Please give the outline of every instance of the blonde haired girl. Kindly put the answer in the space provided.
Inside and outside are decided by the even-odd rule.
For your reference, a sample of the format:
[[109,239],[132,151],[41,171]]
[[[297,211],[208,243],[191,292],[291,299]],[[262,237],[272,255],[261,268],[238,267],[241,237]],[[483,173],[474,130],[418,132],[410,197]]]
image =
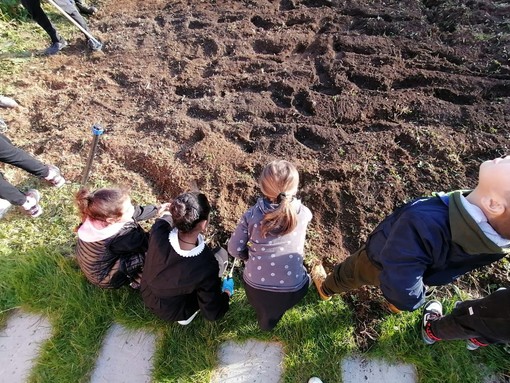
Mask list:
[[274,328],[287,310],[296,305],[306,294],[309,284],[309,277],[303,265],[305,237],[307,226],[312,217],[311,211],[296,198],[299,181],[299,175],[294,165],[284,160],[276,160],[268,164],[263,170],[259,180],[259,185],[263,195],[242,217],[229,242],[228,249],[230,254],[245,261],[243,277],[247,298],[256,311],[260,328],[268,331]]

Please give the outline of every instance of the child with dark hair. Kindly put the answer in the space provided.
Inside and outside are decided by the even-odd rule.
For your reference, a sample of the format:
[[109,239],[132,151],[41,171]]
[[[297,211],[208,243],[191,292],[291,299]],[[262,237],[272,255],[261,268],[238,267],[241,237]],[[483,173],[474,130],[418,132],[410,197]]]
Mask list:
[[146,220],[154,217],[167,208],[169,204],[163,204],[159,208],[153,205],[141,206],[133,206],[127,190],[116,188],[105,188],[91,192],[83,187],[76,195],[75,200],[81,216],[81,223],[77,229],[78,241],[76,251],[77,260],[80,267],[89,281],[95,285],[105,288],[118,288],[130,282],[133,288],[138,288],[148,245],[148,235],[137,221]]
[[145,305],[156,315],[160,318],[167,321],[176,321],[182,325],[188,325],[200,311],[205,319],[212,321],[222,318],[229,308],[229,298],[233,293],[233,279],[225,279],[222,287],[220,276],[222,272],[212,250],[205,243],[203,233],[206,229],[211,208],[205,195],[197,192],[189,192],[180,195],[172,201],[168,213],[156,221],[151,230],[144,272],[142,277],[141,290]]
[[303,264],[306,229],[312,217],[311,211],[295,198],[298,189],[299,175],[294,165],[284,160],[270,162],[263,170],[258,183],[263,195],[242,217],[228,244],[228,253],[245,261],[243,276],[247,298],[256,311],[259,326],[263,330],[269,331],[275,327],[286,311],[296,305],[307,293],[310,279]]
[[510,343],[510,289],[501,288],[485,298],[460,302],[456,302],[455,306],[451,313],[443,316],[442,304],[437,301],[429,301],[424,307],[422,322],[422,337],[425,343],[430,345],[441,340],[456,340],[465,339],[467,348],[472,351],[490,344],[505,343]]

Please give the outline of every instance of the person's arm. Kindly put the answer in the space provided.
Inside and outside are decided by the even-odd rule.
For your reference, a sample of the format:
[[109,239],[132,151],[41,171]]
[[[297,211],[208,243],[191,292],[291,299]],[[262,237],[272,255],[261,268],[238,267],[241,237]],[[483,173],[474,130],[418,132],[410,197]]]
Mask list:
[[381,291],[386,299],[400,310],[411,311],[415,310],[424,304],[426,287],[423,282],[423,275],[436,257],[440,253],[444,234],[434,222],[424,223],[418,216],[409,215],[400,217],[393,227],[377,260],[383,267],[379,278]]
[[247,212],[242,216],[238,225],[232,235],[228,243],[228,250],[229,254],[236,258],[244,260],[248,260],[248,242],[249,238],[247,218]]

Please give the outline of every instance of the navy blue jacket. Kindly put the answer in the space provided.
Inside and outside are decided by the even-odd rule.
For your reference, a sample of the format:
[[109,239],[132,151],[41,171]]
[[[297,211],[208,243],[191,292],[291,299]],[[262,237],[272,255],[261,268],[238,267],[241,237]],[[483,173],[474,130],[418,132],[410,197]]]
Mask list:
[[425,285],[434,286],[448,284],[469,271],[487,265],[504,257],[509,249],[502,249],[487,238],[464,208],[460,200],[460,192],[455,192],[448,195],[437,196],[416,200],[405,205],[383,220],[369,236],[366,246],[368,258],[381,270],[380,279],[380,288],[386,299],[400,309],[410,311],[417,309],[424,303]]

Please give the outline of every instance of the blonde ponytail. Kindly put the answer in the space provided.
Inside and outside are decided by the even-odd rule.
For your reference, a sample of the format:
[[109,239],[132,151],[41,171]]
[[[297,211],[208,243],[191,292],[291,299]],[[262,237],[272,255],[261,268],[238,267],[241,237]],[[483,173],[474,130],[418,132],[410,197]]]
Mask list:
[[267,199],[274,203],[280,204],[277,209],[265,215],[261,225],[261,233],[264,238],[267,234],[278,235],[284,235],[294,230],[297,225],[297,213],[291,203],[293,201],[299,182],[299,176],[296,168],[290,162],[283,160],[276,160],[268,164],[263,170],[259,180],[261,190]]

